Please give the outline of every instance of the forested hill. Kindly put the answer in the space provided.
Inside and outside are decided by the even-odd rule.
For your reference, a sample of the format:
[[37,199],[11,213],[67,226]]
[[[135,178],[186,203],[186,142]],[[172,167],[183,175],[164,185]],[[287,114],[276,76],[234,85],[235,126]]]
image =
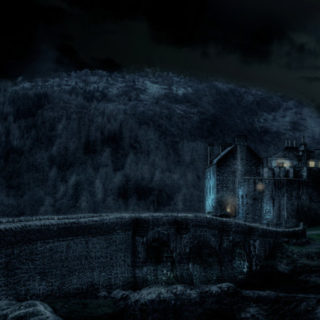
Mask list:
[[206,159],[207,143],[231,140],[236,133],[248,134],[250,144],[258,149],[261,154],[281,147],[286,138],[298,138],[303,135],[313,144],[320,141],[320,117],[314,111],[292,100],[249,88],[240,88],[233,85],[212,81],[205,82],[172,74],[147,71],[138,74],[94,72],[84,71],[70,74],[61,74],[54,77],[29,81],[21,80],[0,85],[0,216],[11,216],[123,211],[203,211],[203,182]]

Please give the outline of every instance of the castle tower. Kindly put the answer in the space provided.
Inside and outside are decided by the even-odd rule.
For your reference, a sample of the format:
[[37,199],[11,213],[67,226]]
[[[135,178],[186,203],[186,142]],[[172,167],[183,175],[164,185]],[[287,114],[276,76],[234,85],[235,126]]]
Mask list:
[[[209,159],[208,167],[206,171],[205,188],[205,212],[215,215],[235,218],[240,220],[244,220],[249,216],[254,216],[248,211],[256,205],[251,203],[247,211],[246,200],[249,193],[247,189],[248,184],[245,180],[245,176],[257,177],[260,173],[261,167],[261,158],[247,145],[247,137],[244,135],[239,135],[235,137],[233,146],[229,144],[221,150],[215,158],[211,156],[212,149],[209,149],[208,159]],[[254,184],[252,188],[256,188]]]
[[246,159],[247,147],[247,137],[244,135],[238,135],[235,137],[236,155],[236,195],[236,204],[237,202],[236,209],[236,215],[240,218],[238,219],[244,220],[245,218],[244,204],[242,199],[245,188],[243,179],[245,172]]

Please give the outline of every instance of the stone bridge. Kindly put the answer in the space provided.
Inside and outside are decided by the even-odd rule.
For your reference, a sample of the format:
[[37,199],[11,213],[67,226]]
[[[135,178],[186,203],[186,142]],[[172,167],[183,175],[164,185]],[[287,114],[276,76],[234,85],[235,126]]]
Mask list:
[[244,278],[252,271],[257,270],[276,242],[286,239],[304,237],[306,232],[303,228],[289,229],[275,229],[218,218],[202,214],[148,213],[143,214],[115,214],[5,219],[0,220],[0,298],[29,299],[38,299],[50,296],[65,296],[88,292],[110,291],[117,289],[137,289],[152,285],[160,285],[181,283],[193,285],[212,284],[228,281],[236,281]]

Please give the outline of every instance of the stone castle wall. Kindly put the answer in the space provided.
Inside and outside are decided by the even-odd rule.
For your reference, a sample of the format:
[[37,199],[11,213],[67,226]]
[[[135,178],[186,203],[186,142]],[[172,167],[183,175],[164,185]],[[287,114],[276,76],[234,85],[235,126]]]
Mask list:
[[111,214],[92,217],[67,217],[60,219],[23,220],[0,222],[0,299],[9,298],[26,300],[34,298],[39,299],[50,296],[67,296],[92,290],[96,292],[118,289],[138,289],[149,285],[182,283],[195,285],[204,284],[212,284],[244,278],[249,271],[258,269],[275,242],[285,238],[304,237],[304,229],[279,230],[212,217],[202,214]]

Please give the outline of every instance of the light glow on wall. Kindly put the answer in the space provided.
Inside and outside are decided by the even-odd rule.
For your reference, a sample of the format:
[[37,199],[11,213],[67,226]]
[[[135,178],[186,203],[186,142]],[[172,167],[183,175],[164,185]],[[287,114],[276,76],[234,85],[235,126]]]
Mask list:
[[237,208],[237,202],[235,198],[230,196],[226,199],[225,200],[225,210],[227,214],[231,217],[235,217],[236,216]]

